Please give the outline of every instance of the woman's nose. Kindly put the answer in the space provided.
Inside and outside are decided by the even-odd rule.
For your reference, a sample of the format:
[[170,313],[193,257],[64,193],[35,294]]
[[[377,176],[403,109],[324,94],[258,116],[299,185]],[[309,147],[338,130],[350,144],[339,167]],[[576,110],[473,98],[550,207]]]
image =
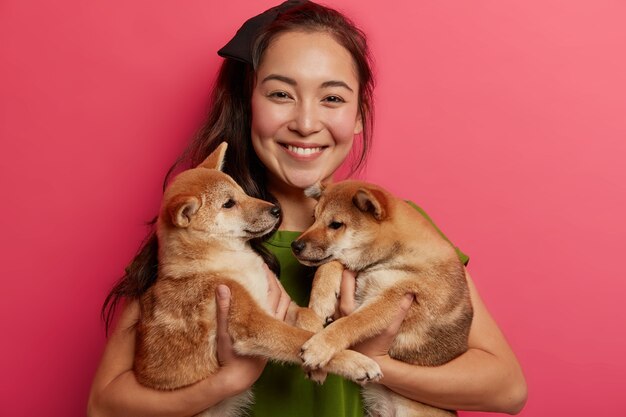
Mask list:
[[288,126],[290,130],[297,132],[302,136],[308,136],[321,130],[323,126],[320,117],[319,111],[315,105],[311,103],[304,103],[300,102],[295,106],[292,119]]

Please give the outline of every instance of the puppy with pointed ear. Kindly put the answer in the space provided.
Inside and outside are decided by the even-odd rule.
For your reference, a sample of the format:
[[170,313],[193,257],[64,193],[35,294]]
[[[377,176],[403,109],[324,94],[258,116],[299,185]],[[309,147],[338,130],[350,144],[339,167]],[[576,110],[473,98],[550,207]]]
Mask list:
[[360,188],[355,194],[352,200],[355,206],[360,210],[366,213],[371,213],[376,220],[380,221],[386,218],[387,214],[387,200],[383,192],[375,189]]
[[222,142],[205,160],[197,166],[209,169],[213,169],[221,171],[223,170],[224,161],[226,152],[228,146],[228,142]]
[[[455,249],[426,217],[405,201],[376,185],[354,180],[347,180],[327,185],[315,209],[315,221],[292,245],[292,252],[302,264],[318,266],[312,284],[309,306],[318,317],[317,323],[329,324],[302,345],[300,356],[305,366],[314,369],[325,365],[335,354],[383,332],[389,327],[405,294],[416,294],[416,302],[412,303],[393,341],[389,341],[389,356],[395,360],[421,366],[438,366],[453,360],[468,349],[468,340],[473,314],[469,289],[464,267]],[[388,389],[382,383],[364,387],[363,398],[368,415],[454,417],[456,413],[413,401]],[[340,306],[343,272],[346,268],[357,273],[353,312],[332,322],[332,317]],[[307,191],[310,196],[318,194],[315,187]]]
[[[202,200],[196,195],[178,195],[172,199],[168,206],[168,210],[171,218],[172,224],[181,228],[187,228],[191,222],[192,218],[202,206]],[[225,155],[228,146],[227,142],[222,142],[205,160],[198,165],[198,168],[203,168],[222,171],[224,163]]]

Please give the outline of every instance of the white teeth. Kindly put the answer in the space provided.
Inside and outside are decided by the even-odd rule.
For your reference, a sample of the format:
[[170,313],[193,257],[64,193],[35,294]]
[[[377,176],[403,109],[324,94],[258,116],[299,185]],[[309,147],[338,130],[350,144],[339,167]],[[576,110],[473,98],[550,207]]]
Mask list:
[[297,153],[295,154],[306,156],[315,153],[321,152],[322,148],[321,147],[311,148],[304,148],[296,147],[291,145],[287,145],[287,148],[292,152]]

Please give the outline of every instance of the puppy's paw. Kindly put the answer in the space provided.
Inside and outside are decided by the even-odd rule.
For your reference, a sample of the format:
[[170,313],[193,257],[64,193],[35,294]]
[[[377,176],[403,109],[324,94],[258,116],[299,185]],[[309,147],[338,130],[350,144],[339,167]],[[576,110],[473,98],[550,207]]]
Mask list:
[[364,356],[365,360],[364,362],[354,364],[354,372],[352,375],[347,377],[360,385],[364,385],[370,382],[378,382],[383,376],[382,371],[377,363],[373,360],[369,358]]
[[319,369],[315,370],[309,370],[307,373],[307,378],[319,384],[320,385],[322,385],[327,377],[327,372],[323,370]]
[[383,375],[379,365],[372,359],[364,355],[354,351],[349,350],[345,350],[334,356],[327,368],[330,371],[335,372],[361,385],[364,385],[370,382],[376,382],[380,380]]
[[334,316],[336,309],[337,302],[337,298],[333,296],[334,297],[326,297],[323,299],[312,299],[310,305],[311,309],[315,312],[315,314],[323,320],[326,325],[333,321],[332,317]]
[[324,367],[332,358],[339,349],[326,341],[325,335],[321,332],[313,336],[306,342],[302,345],[300,356],[303,362],[303,364],[306,368],[315,370]]

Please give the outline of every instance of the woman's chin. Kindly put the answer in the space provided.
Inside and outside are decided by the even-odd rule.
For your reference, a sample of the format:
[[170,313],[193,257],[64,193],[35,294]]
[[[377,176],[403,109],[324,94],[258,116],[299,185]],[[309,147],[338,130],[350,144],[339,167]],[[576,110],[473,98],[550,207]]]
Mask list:
[[304,190],[309,187],[313,185],[330,177],[330,175],[325,176],[317,172],[314,173],[310,172],[298,172],[296,173],[288,173],[286,176],[286,182],[291,187],[300,189]]

